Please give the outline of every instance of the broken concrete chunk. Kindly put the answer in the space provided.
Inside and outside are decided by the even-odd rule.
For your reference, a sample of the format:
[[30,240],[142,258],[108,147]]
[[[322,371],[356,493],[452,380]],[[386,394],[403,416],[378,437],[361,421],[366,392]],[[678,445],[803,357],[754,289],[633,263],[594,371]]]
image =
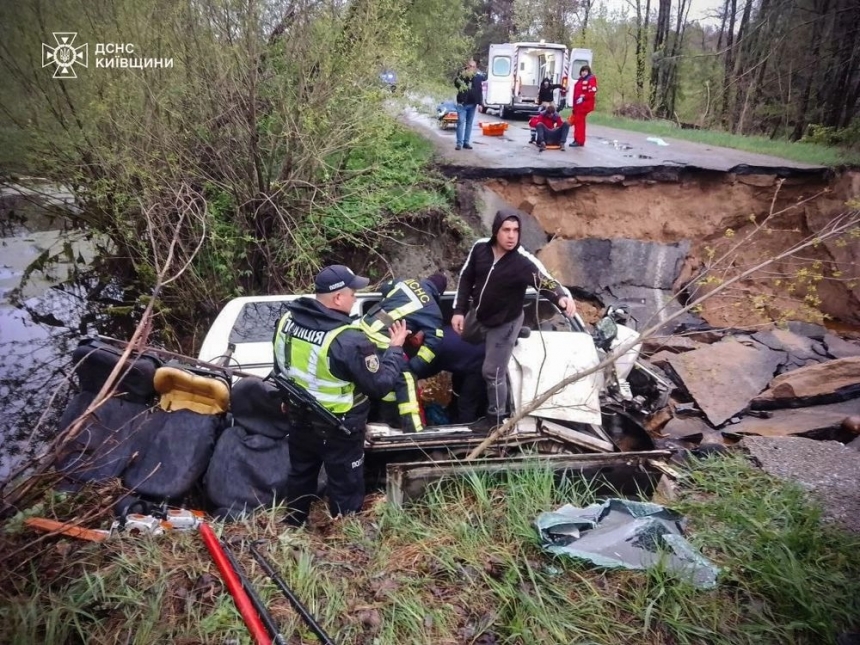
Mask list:
[[[847,400],[860,396],[860,357],[849,357],[806,366],[780,375],[771,381],[767,390],[753,400],[753,406],[760,409],[800,407]],[[860,412],[860,400],[856,404]]]
[[827,330],[823,326],[811,323],[798,321],[790,321],[788,324],[788,331],[817,340],[822,340],[827,333]]
[[541,185],[546,184],[547,180],[548,179],[544,176],[534,174],[536,175],[532,175],[532,182],[537,185]]
[[532,215],[534,209],[538,202],[537,198],[533,196],[529,196],[522,200],[518,207],[522,211]]
[[713,428],[703,419],[696,417],[690,417],[686,418],[672,418],[661,430],[662,434],[667,435],[675,439],[697,442],[701,442],[705,436],[709,435],[713,432]]
[[860,452],[860,436],[859,436],[846,444],[846,447],[857,451]]
[[854,343],[845,340],[829,332],[825,334],[823,341],[828,353],[835,358],[845,358],[849,357],[860,356],[860,344]]
[[730,339],[682,354],[669,354],[665,359],[713,426],[718,426],[746,408],[752,399],[765,388],[781,361],[782,354],[765,348],[759,349],[749,347]]
[[722,433],[729,436],[755,435],[773,437],[786,436],[802,436],[819,439],[828,439],[840,431],[845,420],[851,413],[856,411],[857,405],[851,401],[833,404],[813,406],[807,408],[775,410],[768,419],[746,417],[739,423],[725,428]]
[[582,183],[605,184],[615,184],[623,182],[625,179],[625,175],[615,174],[616,175],[604,176],[580,176],[573,178]]
[[569,177],[565,178],[548,178],[546,182],[551,191],[558,193],[559,192],[563,192],[580,187],[583,184],[575,177]]
[[668,351],[664,350],[656,353],[648,358],[648,362],[653,365],[664,368],[670,365],[668,359],[675,353]]

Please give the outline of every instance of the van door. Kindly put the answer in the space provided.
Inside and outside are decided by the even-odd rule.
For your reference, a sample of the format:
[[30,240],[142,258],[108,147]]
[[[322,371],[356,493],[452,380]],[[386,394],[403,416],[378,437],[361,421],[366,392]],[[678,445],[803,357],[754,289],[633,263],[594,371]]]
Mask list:
[[592,66],[592,62],[593,54],[591,49],[573,49],[570,56],[571,60],[569,73],[573,83],[579,78],[579,74],[580,68],[584,65]]
[[489,105],[509,105],[512,100],[512,91],[514,76],[514,48],[512,44],[506,44],[490,45],[488,67],[487,95],[485,97],[485,103]]
[[567,104],[567,95],[570,83],[570,50],[565,49],[562,56],[561,75],[561,79],[559,82],[562,86],[561,90],[557,90],[556,104],[559,110],[563,110]]

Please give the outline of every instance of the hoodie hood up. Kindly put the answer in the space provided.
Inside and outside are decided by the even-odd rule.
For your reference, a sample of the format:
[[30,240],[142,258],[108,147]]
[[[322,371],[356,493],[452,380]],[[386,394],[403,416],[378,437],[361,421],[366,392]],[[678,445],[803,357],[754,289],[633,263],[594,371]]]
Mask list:
[[492,226],[492,237],[491,242],[495,245],[497,235],[502,226],[503,222],[509,219],[514,219],[517,221],[519,228],[519,238],[517,242],[517,249],[519,246],[522,233],[522,223],[520,215],[517,210],[510,208],[502,208],[496,214]]

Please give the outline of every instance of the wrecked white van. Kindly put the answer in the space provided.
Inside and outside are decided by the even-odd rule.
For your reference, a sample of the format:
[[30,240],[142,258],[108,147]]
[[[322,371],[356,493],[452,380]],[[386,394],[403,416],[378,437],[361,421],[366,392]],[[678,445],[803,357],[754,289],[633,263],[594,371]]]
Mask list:
[[[626,419],[644,415],[665,405],[669,391],[669,385],[646,366],[638,362],[639,345],[635,345],[609,367],[583,376],[569,384],[522,419],[498,446],[503,447],[530,445],[552,452],[610,452],[618,449],[611,428],[605,428],[608,416],[615,418],[615,407]],[[612,308],[591,333],[587,332],[578,319],[568,319],[551,303],[531,290],[526,299],[524,323],[508,369],[510,408],[514,414],[551,387],[570,376],[594,368],[612,348],[637,339],[636,331],[620,323],[623,313]],[[199,351],[199,361],[214,362],[229,353],[231,368],[265,378],[273,367],[272,336],[285,304],[301,295],[237,297],[226,304],[210,328]],[[485,437],[474,435],[466,425],[434,425],[417,434],[404,433],[372,417],[367,426],[368,452],[387,452],[443,450],[447,454],[459,454],[479,444]],[[352,314],[363,315],[381,299],[380,293],[359,293]],[[442,295],[442,310],[446,320],[450,320],[454,291]]]

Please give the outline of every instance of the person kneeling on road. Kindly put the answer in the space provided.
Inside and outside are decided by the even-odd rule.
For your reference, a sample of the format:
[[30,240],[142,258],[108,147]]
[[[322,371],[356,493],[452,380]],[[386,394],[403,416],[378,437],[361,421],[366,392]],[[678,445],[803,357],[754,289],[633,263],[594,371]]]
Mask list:
[[560,145],[560,150],[564,150],[565,142],[569,132],[570,125],[562,120],[556,111],[555,106],[550,103],[543,112],[534,117],[536,138],[537,145],[540,151],[544,150],[547,144]]
[[408,369],[401,374],[393,391],[383,398],[383,406],[387,407],[396,400],[397,414],[388,423],[398,426],[405,432],[421,432],[424,427],[421,417],[415,374],[424,371],[426,367],[435,357],[435,351],[442,341],[442,317],[439,300],[447,285],[447,279],[440,271],[419,282],[413,279],[398,280],[381,289],[385,297],[360,319],[359,326],[381,350],[389,345],[389,338],[385,331],[395,321],[402,320],[406,322],[409,335],[406,345],[406,351],[409,356]]
[[370,407],[370,397],[380,398],[392,390],[406,364],[402,349],[407,333],[405,322],[396,322],[390,326],[388,348],[380,354],[375,346],[349,316],[356,299],[356,290],[368,286],[369,279],[355,275],[347,266],[335,265],[324,268],[315,278],[316,298],[302,297],[286,305],[286,312],[277,325],[274,337],[274,369],[308,392],[323,408],[339,418],[349,434],[333,427],[311,411],[290,409],[291,432],[289,436],[290,470],[287,487],[288,524],[298,526],[306,523],[311,503],[317,492],[317,483],[321,466],[325,465],[328,481],[329,509],[332,517],[360,511],[364,497],[364,453],[365,427]]

